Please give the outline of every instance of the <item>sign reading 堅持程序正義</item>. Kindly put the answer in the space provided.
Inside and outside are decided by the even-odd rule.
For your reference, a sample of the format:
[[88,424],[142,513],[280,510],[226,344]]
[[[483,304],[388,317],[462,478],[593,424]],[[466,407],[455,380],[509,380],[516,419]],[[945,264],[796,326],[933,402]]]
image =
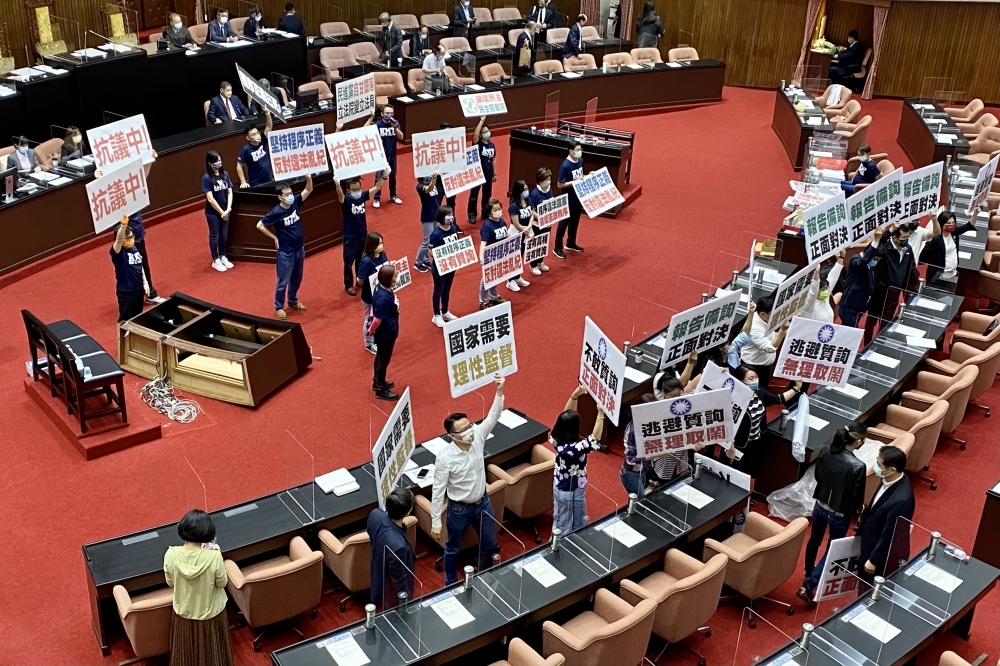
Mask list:
[[300,126],[286,129],[273,129],[266,135],[273,176],[276,181],[285,180],[312,174],[325,172],[329,169],[326,144],[324,138],[324,124]]

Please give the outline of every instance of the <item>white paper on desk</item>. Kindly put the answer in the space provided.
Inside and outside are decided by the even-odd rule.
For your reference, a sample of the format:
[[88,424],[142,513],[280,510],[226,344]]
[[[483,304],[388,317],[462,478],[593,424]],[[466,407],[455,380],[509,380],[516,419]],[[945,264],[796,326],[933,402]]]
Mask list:
[[410,471],[419,469],[419,466],[411,459],[407,459],[406,464],[405,462],[403,471],[404,473]]
[[816,430],[821,430],[827,426],[829,422],[810,414],[809,419],[809,428]]
[[119,53],[132,51],[130,47],[119,44],[111,43],[107,43],[98,47],[98,48],[105,51],[114,51]]
[[15,88],[7,86],[0,85],[0,97],[12,96],[17,94]]
[[932,349],[936,348],[936,342],[927,338],[919,337],[907,336],[906,341],[907,345],[914,347],[928,349]]
[[48,184],[54,187],[63,185],[72,182],[72,179],[65,177],[57,177]]
[[515,429],[527,423],[527,420],[509,409],[504,409],[497,421],[510,429]]
[[889,368],[896,368],[899,364],[899,360],[884,355],[874,351],[865,355],[863,359]]
[[658,347],[665,350],[665,339],[662,335],[658,335],[656,338],[649,343],[653,346]]
[[959,259],[971,259],[971,253],[969,252],[958,251],[957,255]]
[[466,86],[469,90],[478,91],[484,90],[484,87],[480,85],[476,84],[470,84]]
[[38,65],[34,68],[40,70],[44,72],[54,75],[59,75],[63,74],[68,73],[68,70],[58,68],[54,68],[50,66],[46,65]]
[[23,77],[39,76],[44,72],[38,68],[26,67],[18,68],[11,71],[10,74]]
[[957,186],[954,191],[957,194],[971,197],[974,193],[974,189],[957,188]]
[[107,56],[105,52],[97,49],[91,48],[88,48],[79,50],[73,52],[72,55],[79,57],[99,57],[103,58]]
[[641,383],[650,378],[650,375],[630,366],[626,366],[624,373],[625,378],[637,383]]
[[[414,468],[410,470],[407,470],[403,473],[415,484],[421,488],[425,488],[430,487],[433,483],[435,463],[431,463],[422,467],[417,467],[414,463]],[[421,478],[419,475],[420,471],[426,469],[427,473]]]
[[582,75],[581,74],[577,72],[562,72],[561,75],[565,78],[578,78]]
[[356,486],[353,490],[360,488],[353,476],[346,468],[340,468],[324,475],[316,477],[315,481],[324,493],[334,492],[339,496],[347,493],[350,486]]
[[324,642],[324,646],[339,666],[363,666],[371,662],[367,656],[361,649],[351,632],[345,632]]
[[439,437],[429,440],[420,445],[432,453],[436,457],[443,448],[450,443],[441,437]]
[[566,576],[564,575],[542,556],[522,566],[523,570],[526,571],[542,585],[546,588],[566,580]]
[[917,570],[915,576],[950,594],[962,583],[962,579],[955,576],[930,563],[926,563]]
[[433,95],[426,93],[421,93],[416,96],[422,99],[432,99]]
[[934,133],[935,138],[938,142],[952,144],[955,138],[954,135],[938,133]]
[[201,50],[199,49],[185,49],[185,55],[188,56],[195,55],[197,51]]
[[702,508],[713,501],[714,498],[685,483],[681,483],[670,490],[670,494],[680,500],[698,509]]
[[925,118],[924,120],[925,124],[937,124],[944,125],[946,122],[946,120],[941,118]]
[[765,268],[763,274],[763,281],[776,284],[781,284],[788,276],[772,269]]
[[681,64],[677,62],[669,62],[665,64],[668,66],[666,67],[675,68],[680,68]]
[[866,609],[851,620],[851,623],[867,633],[884,644],[887,643],[900,633],[900,630],[887,622],[870,611]]
[[849,384],[837,387],[831,387],[832,389],[855,399],[862,399],[868,392],[868,390]]
[[413,99],[407,96],[403,96],[399,97],[394,98],[399,102],[409,103],[413,102]]
[[823,123],[823,119],[817,116],[813,117],[809,117],[806,122],[810,126],[819,126]]
[[608,524],[601,528],[605,534],[629,548],[645,540],[645,536],[618,518],[614,518]]
[[447,598],[441,601],[431,604],[431,607],[437,614],[451,629],[455,629],[466,624],[476,620],[454,595],[449,594]]
[[638,64],[632,63],[631,63],[626,66],[630,69],[636,70],[641,69],[643,69],[643,66]]
[[891,332],[911,337],[923,338],[924,334],[923,330],[907,326],[900,323],[895,323],[890,329]]
[[942,311],[946,308],[945,304],[928,298],[920,297],[914,302],[915,306],[935,311]]

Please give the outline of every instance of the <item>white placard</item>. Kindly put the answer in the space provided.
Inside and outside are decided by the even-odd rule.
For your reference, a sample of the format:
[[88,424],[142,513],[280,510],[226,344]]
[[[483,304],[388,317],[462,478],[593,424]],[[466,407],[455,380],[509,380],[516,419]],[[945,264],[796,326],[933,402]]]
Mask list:
[[498,373],[505,376],[518,371],[511,305],[508,301],[497,306],[473,313],[445,324],[443,334],[451,395],[453,399],[492,382],[494,374]]
[[307,175],[329,171],[326,145],[324,139],[324,125],[320,123],[278,130],[273,128],[265,138],[268,142],[270,160],[275,181],[288,180]]
[[877,180],[867,187],[857,191],[847,199],[848,214],[851,233],[851,244],[857,243],[871,235],[878,229],[886,226],[891,222],[899,219],[903,210],[903,202],[901,182],[902,168],[898,168],[891,173]]
[[141,160],[137,158],[130,163],[125,163],[121,167],[86,184],[86,192],[94,225],[95,233],[99,234],[121,221],[122,217],[130,215],[149,205],[149,190]]
[[249,73],[237,64],[236,67],[241,86],[248,95],[255,101],[270,112],[273,118],[277,118],[284,122],[282,114],[281,106],[273,95],[263,89],[257,80],[252,77]]
[[616,206],[624,203],[624,199],[614,183],[606,167],[602,168],[584,176],[580,179],[572,181],[572,185],[579,200],[590,218],[594,218],[606,211]]
[[991,191],[993,180],[996,175],[1000,158],[1000,154],[993,157],[988,163],[981,167],[977,175],[972,198],[968,208],[967,213],[971,215],[973,211],[978,210],[982,203],[986,202],[987,198]]
[[447,196],[451,197],[485,183],[485,177],[481,165],[479,149],[476,145],[466,150],[466,166],[460,170],[440,175],[441,182]]
[[430,248],[431,254],[434,260],[439,275],[444,275],[455,271],[461,268],[478,263],[478,259],[472,237],[452,235],[448,237],[444,245],[434,248]]
[[864,333],[863,329],[818,321],[801,317],[794,317],[784,340],[775,368],[774,376],[820,385],[841,386],[847,383]]
[[620,415],[624,373],[626,362],[625,354],[618,348],[587,315],[585,319],[585,327],[582,352],[578,380],[614,424],[618,425]]
[[660,359],[659,369],[662,370],[689,356],[693,352],[701,352],[721,344],[729,340],[731,327],[735,319],[741,292],[735,291],[726,291],[722,296],[714,298],[672,316],[666,334],[666,345]]
[[465,118],[504,114],[508,112],[502,91],[492,91],[490,92],[480,92],[475,94],[463,95],[459,95],[458,98]]
[[859,565],[858,558],[860,554],[860,536],[850,536],[830,541],[823,570],[814,594],[814,601],[818,602],[822,600],[846,596],[858,596],[858,580],[856,576]]
[[549,244],[550,230],[545,230],[527,239],[525,244],[524,259],[524,263],[529,263],[542,260],[549,255]]
[[334,175],[339,180],[344,180],[386,169],[387,159],[377,126],[370,125],[354,129],[328,134],[324,138]]
[[569,217],[569,211],[568,194],[564,194],[557,197],[553,197],[540,202],[536,207],[536,211],[538,218],[538,227],[544,229],[560,221]]
[[372,450],[372,456],[376,477],[379,506],[384,508],[387,495],[395,488],[406,467],[414,447],[414,437],[411,411],[409,387],[407,387],[389,417]]
[[[751,479],[750,475],[722,463],[712,458],[699,453],[694,453],[694,460],[696,464],[700,462],[702,466],[702,473],[710,473],[747,491],[751,491]],[[748,497],[746,507],[732,518],[735,532],[743,532],[745,528],[746,518],[750,505],[750,500]],[[742,456],[737,456],[737,461]]]
[[726,388],[704,391],[649,403],[634,404],[631,408],[637,454],[637,458],[652,459],[698,446],[724,445],[733,441],[735,433],[732,423],[732,404],[730,391]]
[[366,118],[372,115],[375,109],[376,101],[374,74],[370,73],[359,77],[346,80],[335,85],[335,95],[337,111],[337,123],[346,123],[359,118]]
[[509,232],[505,239],[486,246],[482,252],[482,273],[484,285],[488,289],[520,276],[523,271],[523,258],[521,252],[521,232],[510,234]]
[[932,212],[938,207],[940,197],[944,162],[940,162],[902,174],[901,181],[903,196],[903,204],[902,214],[898,221],[903,222],[917,219]]
[[363,666],[370,663],[370,659],[361,649],[352,633],[346,632],[339,635],[323,641],[324,645],[328,652],[334,659],[338,666]]
[[734,431],[738,429],[746,413],[747,408],[754,395],[753,390],[733,377],[729,372],[728,368],[721,368],[710,359],[706,364],[695,390],[696,393],[710,390],[727,389],[731,392]]
[[151,140],[143,114],[140,114],[87,130],[87,138],[98,169],[105,173],[120,168],[136,159],[141,159],[143,164],[153,163]]
[[415,134],[411,135],[414,172],[416,178],[433,175],[433,173],[444,174],[465,169],[467,165],[467,150],[465,128],[450,128]]
[[628,548],[630,548],[645,540],[645,536],[624,522],[617,516],[598,529]]
[[[396,268],[395,281],[392,290],[395,293],[412,283],[412,276],[407,256],[400,259],[387,262]],[[370,291],[374,293],[377,287],[378,275],[377,270],[368,277]],[[379,284],[378,288],[382,288]]]
[[440,618],[447,624],[449,628],[454,629],[474,621],[474,617],[460,602],[453,594],[447,593],[446,598],[431,604],[431,607]]
[[807,254],[807,264],[814,264],[831,256],[850,245],[850,238],[845,195],[842,191],[834,196],[805,210],[803,214],[805,246]]
[[817,266],[813,264],[805,267],[782,281],[775,293],[775,297],[772,312],[768,320],[766,333],[769,335],[779,328],[805,307],[809,296],[809,289]]

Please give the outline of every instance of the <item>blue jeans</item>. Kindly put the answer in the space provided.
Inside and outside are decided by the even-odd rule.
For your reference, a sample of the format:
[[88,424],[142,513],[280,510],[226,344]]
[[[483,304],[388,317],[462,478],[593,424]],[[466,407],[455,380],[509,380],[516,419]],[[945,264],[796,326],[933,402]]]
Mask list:
[[214,212],[210,213],[206,211],[206,217],[209,229],[209,239],[210,251],[214,260],[226,254],[226,250],[228,238],[228,230],[229,222]]
[[350,288],[354,286],[355,280],[360,264],[364,248],[365,238],[343,238],[343,245],[344,273],[344,280],[345,288]]
[[471,505],[449,501],[447,511],[446,522],[448,534],[444,552],[445,585],[451,585],[457,581],[458,557],[466,530],[470,525],[479,536],[479,571],[483,570],[492,566],[492,557],[497,548],[495,519],[489,496],[485,495],[477,504]]
[[416,265],[421,266],[430,266],[432,262],[429,251],[429,238],[435,226],[435,222],[421,222],[422,232],[423,236],[422,241],[418,249],[415,261]]
[[621,483],[627,494],[635,494],[642,499],[645,486],[645,471],[641,472],[636,472],[631,470],[624,466],[619,470]]
[[824,508],[817,502],[813,508],[811,529],[804,556],[804,566],[807,578],[803,585],[811,594],[818,584],[825,564],[829,547],[819,563],[814,565],[818,551],[828,527],[830,534],[829,540],[832,541],[846,536],[851,522],[851,516],[839,515]]
[[485,283],[481,280],[479,292],[479,300],[481,305],[487,304],[489,300],[495,301],[499,299],[498,286],[494,286],[488,289],[485,288]]
[[554,527],[559,528],[564,536],[585,526],[588,522],[587,518],[585,494],[585,487],[579,487],[574,490],[564,491],[553,487],[554,513]]
[[297,292],[302,280],[304,264],[304,247],[291,250],[278,250],[276,263],[277,281],[274,303],[276,311],[284,308],[287,288],[287,300],[289,305],[294,305],[298,303]]

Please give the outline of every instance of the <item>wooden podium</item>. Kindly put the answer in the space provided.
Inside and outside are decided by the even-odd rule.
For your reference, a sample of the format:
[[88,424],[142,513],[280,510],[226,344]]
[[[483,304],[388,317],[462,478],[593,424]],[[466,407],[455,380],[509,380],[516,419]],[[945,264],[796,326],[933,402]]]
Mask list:
[[119,325],[118,344],[118,361],[122,368],[149,379],[165,375],[176,388],[224,401],[256,407],[264,398],[301,373],[311,364],[311,352],[299,324],[254,316],[226,309],[176,292],[163,303]]

